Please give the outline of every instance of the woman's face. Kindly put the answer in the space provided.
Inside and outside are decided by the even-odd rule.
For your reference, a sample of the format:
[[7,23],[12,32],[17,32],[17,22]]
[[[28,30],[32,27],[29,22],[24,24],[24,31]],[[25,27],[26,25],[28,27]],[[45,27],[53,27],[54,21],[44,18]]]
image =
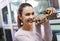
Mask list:
[[22,13],[22,20],[24,24],[30,25],[34,22],[31,21],[33,20],[35,16],[34,13],[34,9],[32,7],[28,6],[26,7],[24,7]]

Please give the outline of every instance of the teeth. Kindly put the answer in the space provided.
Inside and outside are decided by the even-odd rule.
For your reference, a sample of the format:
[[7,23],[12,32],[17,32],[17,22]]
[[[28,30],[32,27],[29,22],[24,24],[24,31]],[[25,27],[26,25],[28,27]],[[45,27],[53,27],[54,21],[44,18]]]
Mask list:
[[31,19],[27,20],[31,23],[34,21]]

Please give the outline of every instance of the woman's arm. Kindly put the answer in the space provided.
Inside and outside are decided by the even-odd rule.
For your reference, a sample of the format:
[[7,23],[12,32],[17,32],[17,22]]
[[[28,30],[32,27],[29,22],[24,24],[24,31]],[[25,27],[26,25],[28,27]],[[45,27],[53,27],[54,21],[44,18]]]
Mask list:
[[36,32],[40,34],[41,36],[41,25],[42,24],[38,23],[36,25]]
[[49,21],[43,23],[44,27],[44,39],[42,40],[47,41],[52,41],[52,32],[51,27],[49,23]]

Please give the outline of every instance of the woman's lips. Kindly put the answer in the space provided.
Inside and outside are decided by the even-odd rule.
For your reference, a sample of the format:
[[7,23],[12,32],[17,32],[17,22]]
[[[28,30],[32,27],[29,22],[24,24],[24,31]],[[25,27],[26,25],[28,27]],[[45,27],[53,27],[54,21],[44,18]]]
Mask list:
[[33,23],[33,19],[29,19],[28,22]]

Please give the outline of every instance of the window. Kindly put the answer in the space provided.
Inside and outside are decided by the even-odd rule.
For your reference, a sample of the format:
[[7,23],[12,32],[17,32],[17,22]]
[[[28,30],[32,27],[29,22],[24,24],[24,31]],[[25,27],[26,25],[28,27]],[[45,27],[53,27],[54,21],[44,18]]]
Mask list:
[[3,0],[0,0],[1,3]]
[[60,41],[60,33],[56,33],[57,41]]
[[50,6],[55,8],[58,9],[59,7],[58,0],[50,0]]
[[12,23],[16,23],[14,16],[14,12],[12,11],[11,10],[11,15]]
[[3,29],[4,28],[0,27],[0,41],[5,41],[4,38],[4,34]]
[[3,20],[4,24],[8,24],[8,20],[7,16],[8,12],[7,7],[6,5],[2,10]]
[[60,41],[60,30],[53,30],[53,36],[52,41]]

